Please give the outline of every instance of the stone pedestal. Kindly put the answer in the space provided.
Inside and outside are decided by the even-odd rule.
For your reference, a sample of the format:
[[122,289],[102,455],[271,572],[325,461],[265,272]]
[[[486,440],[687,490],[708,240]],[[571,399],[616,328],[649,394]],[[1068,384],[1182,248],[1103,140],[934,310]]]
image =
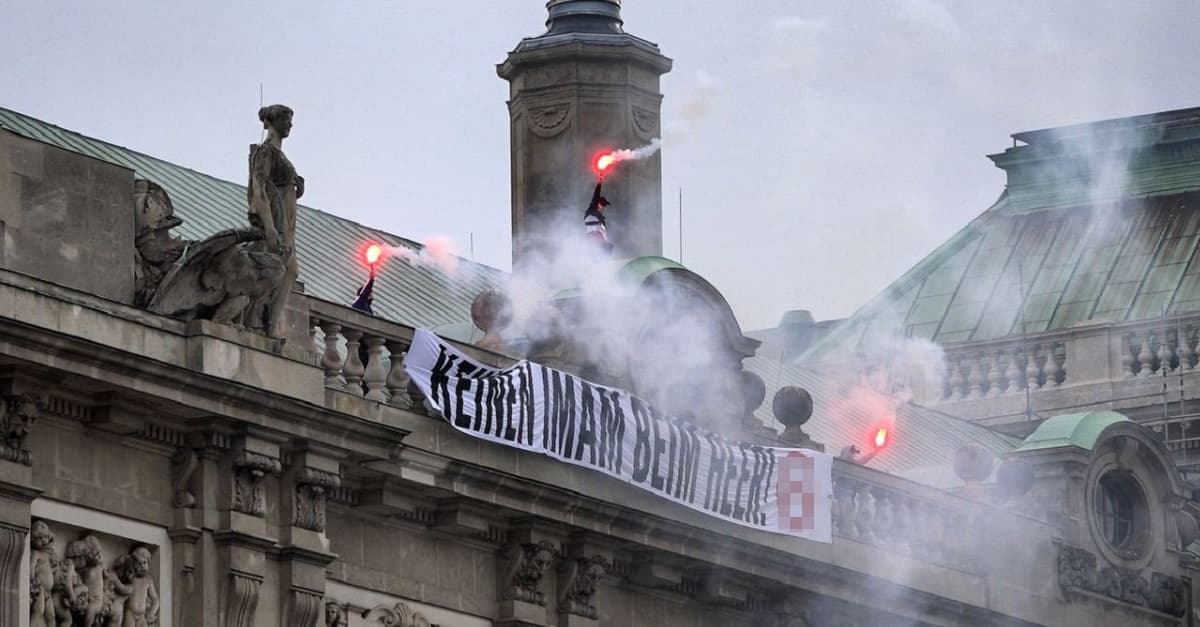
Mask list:
[[494,624],[498,627],[545,627],[549,625],[547,609],[543,606],[518,600],[501,601],[497,619]]

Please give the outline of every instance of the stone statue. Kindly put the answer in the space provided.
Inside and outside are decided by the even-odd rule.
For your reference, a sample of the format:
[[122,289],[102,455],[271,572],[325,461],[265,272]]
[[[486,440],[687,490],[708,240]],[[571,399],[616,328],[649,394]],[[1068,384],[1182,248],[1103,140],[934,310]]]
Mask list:
[[54,548],[55,537],[44,521],[33,521],[30,532],[31,553],[30,558],[30,627],[55,627],[59,624],[56,618],[56,606],[52,593],[55,586],[56,574],[60,567]]
[[560,611],[593,619],[598,619],[598,611],[594,603],[594,597],[601,579],[611,566],[610,562],[603,556],[598,555],[588,558],[581,558],[573,560],[569,563],[566,579],[559,602]]
[[169,230],[183,222],[175,214],[167,191],[150,181],[137,181],[135,185],[137,252],[135,305],[147,308],[154,312],[187,320],[204,319],[241,328],[260,330],[265,327],[264,308],[284,274],[284,260],[277,254],[262,250],[253,243],[262,241],[264,234],[256,228],[231,229],[219,232],[201,241],[185,241],[170,235]]
[[70,543],[66,547],[66,559],[71,562],[86,591],[84,602],[81,607],[75,607],[76,624],[85,627],[101,627],[101,621],[105,613],[105,570],[99,540],[94,536],[89,535]]
[[135,181],[135,240],[136,252],[134,305],[140,307],[147,307],[166,274],[183,253],[185,244],[181,239],[170,234],[170,229],[183,224],[182,220],[174,215],[173,206],[165,189],[150,181],[139,179]]
[[151,550],[144,546],[138,546],[117,562],[117,579],[111,582],[113,591],[112,612],[106,627],[152,627],[158,624],[159,606],[159,598],[150,574]]
[[55,617],[58,627],[71,627],[73,623],[73,615],[85,610],[88,600],[88,590],[77,572],[73,561],[69,559],[59,561],[54,588],[52,592],[55,608]]
[[539,588],[544,572],[558,554],[557,550],[551,542],[544,540],[537,543],[527,543],[515,547],[507,579],[508,583],[504,592],[504,599],[513,599],[545,606],[545,595]]
[[297,215],[297,201],[304,193],[304,179],[297,174],[295,169],[282,150],[283,139],[289,136],[292,126],[293,110],[286,106],[275,104],[259,109],[259,118],[267,132],[267,139],[261,144],[251,146],[248,198],[250,224],[262,230],[266,250],[277,254],[283,259],[285,271],[269,302],[269,316],[268,333],[273,337],[283,337],[283,320],[287,298],[299,272],[299,266],[295,252],[295,234]]
[[0,459],[27,465],[31,463],[30,453],[23,448],[25,439],[45,407],[45,401],[40,395],[26,393],[0,397]]
[[346,606],[340,604],[334,601],[328,601],[325,605],[325,627],[348,627],[348,612]]

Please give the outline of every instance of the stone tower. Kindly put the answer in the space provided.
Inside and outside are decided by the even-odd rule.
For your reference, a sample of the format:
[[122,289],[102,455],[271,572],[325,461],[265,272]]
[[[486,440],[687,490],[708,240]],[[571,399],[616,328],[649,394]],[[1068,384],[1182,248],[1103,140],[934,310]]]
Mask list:
[[[547,238],[556,227],[582,231],[582,217],[596,180],[591,162],[604,149],[639,147],[660,136],[660,76],[670,70],[673,61],[661,54],[656,44],[623,32],[620,0],[549,0],[546,33],[522,40],[498,68],[498,74],[510,83],[513,260],[515,269],[547,247]],[[620,163],[604,184],[604,194],[613,204],[607,213],[614,258],[662,254],[662,200],[660,155],[641,161]]]

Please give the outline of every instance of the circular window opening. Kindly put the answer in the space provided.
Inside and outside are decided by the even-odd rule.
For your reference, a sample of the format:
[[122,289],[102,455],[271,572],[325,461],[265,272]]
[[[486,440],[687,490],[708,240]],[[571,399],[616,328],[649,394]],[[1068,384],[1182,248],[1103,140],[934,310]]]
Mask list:
[[1107,544],[1124,557],[1134,558],[1140,553],[1147,530],[1147,520],[1148,510],[1145,497],[1139,485],[1128,472],[1114,471],[1105,474],[1099,480],[1095,502],[1095,513],[1100,533]]

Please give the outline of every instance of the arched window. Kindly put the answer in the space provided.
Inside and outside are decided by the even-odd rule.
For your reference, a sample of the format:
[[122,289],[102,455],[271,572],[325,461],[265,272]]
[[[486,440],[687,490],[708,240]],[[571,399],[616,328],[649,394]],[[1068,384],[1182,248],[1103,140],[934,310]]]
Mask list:
[[1114,549],[1120,552],[1135,552],[1138,548],[1140,536],[1144,533],[1143,527],[1146,516],[1146,505],[1145,498],[1137,482],[1127,472],[1111,471],[1102,476],[1099,481],[1095,501],[1095,513],[1099,528],[1105,541]]

